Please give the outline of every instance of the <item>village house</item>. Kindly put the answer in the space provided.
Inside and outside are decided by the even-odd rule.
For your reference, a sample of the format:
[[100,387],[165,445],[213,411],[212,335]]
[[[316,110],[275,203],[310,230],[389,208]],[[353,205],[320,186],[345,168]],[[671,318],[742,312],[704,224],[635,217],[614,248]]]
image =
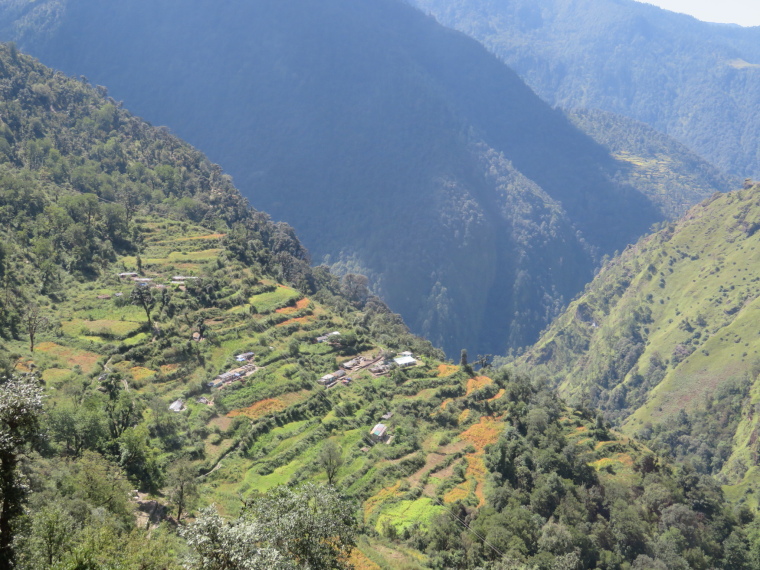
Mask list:
[[321,336],[317,337],[316,342],[321,343],[328,342],[331,338],[336,336],[340,336],[340,332],[336,331],[334,331]]
[[373,440],[377,442],[383,442],[387,439],[388,435],[388,429],[386,425],[379,423],[374,426],[374,428],[370,431],[370,435]]
[[176,413],[181,412],[186,408],[182,399],[178,399],[172,403],[169,407],[169,410]]
[[239,362],[248,362],[252,360],[255,356],[256,355],[252,352],[248,352],[240,354],[239,354],[235,356],[236,361]]
[[138,277],[139,274],[135,272],[123,272],[118,274],[118,277],[122,279],[127,278],[133,278]]
[[417,361],[411,356],[402,356],[400,357],[394,358],[394,362],[399,368],[403,368],[413,366],[417,364]]

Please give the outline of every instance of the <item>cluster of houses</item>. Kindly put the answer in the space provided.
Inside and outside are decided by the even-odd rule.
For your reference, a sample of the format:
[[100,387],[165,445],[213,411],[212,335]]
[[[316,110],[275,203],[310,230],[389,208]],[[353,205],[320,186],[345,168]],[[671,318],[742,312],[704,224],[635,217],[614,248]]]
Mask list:
[[323,375],[317,382],[327,388],[331,388],[340,382],[346,385],[351,384],[352,378],[347,376],[347,372],[357,372],[366,369],[375,377],[379,377],[385,375],[391,371],[394,366],[402,368],[416,365],[419,362],[414,358],[412,352],[403,352],[397,357],[393,359],[386,358],[381,354],[374,358],[369,358],[365,356],[360,356],[350,360],[340,365],[340,369],[334,372]]
[[252,352],[247,352],[235,356],[236,361],[240,363],[246,363],[242,366],[230,370],[218,376],[212,381],[208,383],[208,387],[220,389],[237,380],[241,380],[255,373],[260,368],[254,363],[255,354]]
[[[138,273],[134,272],[122,272],[117,275],[122,280],[126,279],[130,280],[134,283],[161,289],[165,289],[167,285],[153,283],[154,279],[147,277],[140,277]],[[188,280],[196,280],[200,278],[193,276],[176,275],[171,278],[170,284],[179,286],[180,289],[184,290],[185,285]]]
[[318,383],[326,387],[327,388],[331,388],[336,385],[339,381],[345,385],[351,384],[352,379],[346,375],[346,370],[340,369],[332,373],[327,374],[318,379]]
[[417,365],[418,362],[410,351],[406,351],[399,354],[396,358],[390,359],[382,359],[378,358],[369,369],[371,374],[376,377],[387,375],[394,367],[405,368]]

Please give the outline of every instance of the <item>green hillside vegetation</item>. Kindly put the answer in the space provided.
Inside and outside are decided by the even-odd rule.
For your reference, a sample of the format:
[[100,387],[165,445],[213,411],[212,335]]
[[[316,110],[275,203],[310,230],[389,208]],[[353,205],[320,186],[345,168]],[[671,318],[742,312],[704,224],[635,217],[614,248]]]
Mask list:
[[413,0],[412,4],[433,15],[442,23],[476,38],[518,72],[537,93],[552,104],[568,109],[599,109],[633,118],[673,137],[725,171],[741,177],[760,177],[760,158],[757,153],[760,134],[756,109],[760,100],[760,32],[759,28],[707,23],[642,2],[626,0],[507,0],[496,2],[485,0]]
[[617,159],[620,166],[616,176],[646,194],[669,219],[675,219],[685,213],[690,207],[712,195],[716,190],[723,192],[735,190],[741,186],[741,180],[726,175],[690,150],[686,146],[642,123],[617,114],[596,110],[585,109],[569,112],[568,116],[582,130],[607,149],[612,156]]
[[549,375],[567,398],[604,409],[607,416],[620,422],[625,432],[651,440],[654,446],[691,461],[701,472],[717,474],[724,482],[742,486],[757,481],[756,419],[753,412],[760,369],[760,336],[755,317],[760,290],[755,270],[760,250],[756,231],[760,223],[760,187],[717,196],[691,209],[683,219],[640,241],[606,264],[592,283],[520,361],[540,373]]
[[723,182],[704,179],[695,191],[686,183],[674,184],[665,158],[643,176],[628,176],[630,161],[617,160],[558,111],[540,100],[513,71],[471,38],[446,29],[399,0],[326,0],[317,4],[303,0],[266,0],[222,3],[194,0],[179,10],[175,1],[101,3],[93,0],[48,0],[32,3],[0,2],[0,30],[45,63],[105,85],[134,111],[156,124],[165,124],[225,166],[253,205],[292,225],[315,258],[340,272],[366,274],[372,288],[410,327],[452,356],[467,347],[473,354],[500,354],[535,341],[540,331],[590,279],[601,256],[621,249],[678,208],[725,188]]
[[[429,343],[409,334],[401,319],[368,293],[361,276],[334,277],[323,267],[312,268],[292,230],[249,208],[219,169],[183,142],[135,118],[88,85],[51,71],[9,47],[1,48],[3,133],[7,143],[0,196],[2,243],[2,366],[11,377],[0,380],[0,568],[41,568],[213,568],[422,568],[528,567],[533,568],[752,568],[760,561],[760,534],[750,511],[728,504],[714,480],[689,468],[673,467],[590,412],[570,409],[546,386],[506,372],[448,364]],[[416,365],[375,376],[367,366],[327,389],[317,380],[360,356],[370,358],[412,351]],[[220,374],[243,367],[248,375],[211,388]],[[369,433],[381,421],[388,429],[375,438]],[[252,362],[240,363],[235,355],[255,352]]]

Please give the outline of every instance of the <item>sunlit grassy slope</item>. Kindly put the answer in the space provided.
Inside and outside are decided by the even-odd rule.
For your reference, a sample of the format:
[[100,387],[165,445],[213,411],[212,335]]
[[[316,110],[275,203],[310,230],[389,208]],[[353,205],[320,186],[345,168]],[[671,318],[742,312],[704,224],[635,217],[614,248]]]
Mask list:
[[[605,265],[595,279],[520,362],[550,375],[565,396],[600,405],[621,422],[625,431],[635,433],[649,425],[663,422],[680,412],[703,408],[721,386],[729,382],[755,382],[760,364],[760,277],[757,273],[760,256],[760,186],[724,195],[718,195],[691,209],[683,219],[642,240]],[[756,419],[752,412],[758,389],[753,385],[732,442],[732,456],[723,469],[735,479],[747,469],[737,469],[737,463],[756,464]]]

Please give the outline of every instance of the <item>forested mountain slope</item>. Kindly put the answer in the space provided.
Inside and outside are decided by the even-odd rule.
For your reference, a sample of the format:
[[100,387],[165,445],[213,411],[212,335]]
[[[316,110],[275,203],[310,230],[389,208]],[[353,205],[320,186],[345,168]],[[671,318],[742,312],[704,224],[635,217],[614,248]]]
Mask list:
[[[81,81],[64,77],[6,46],[0,48],[0,169],[0,278],[2,283],[0,405],[0,566],[30,569],[68,568],[171,569],[185,567],[243,569],[303,567],[307,555],[314,568],[474,568],[486,565],[539,568],[706,567],[750,568],[758,562],[758,530],[749,511],[727,504],[716,481],[687,468],[674,468],[638,443],[616,433],[590,411],[569,409],[553,392],[518,375],[445,363],[429,343],[416,337],[353,276],[339,280],[321,267],[312,269],[292,229],[250,209],[220,169],[180,140],[139,120]],[[391,354],[408,351],[414,355],[413,367],[372,371]],[[347,525],[359,538],[342,545],[351,558],[331,557],[331,547]],[[303,509],[309,495],[306,533],[287,528]],[[323,503],[340,499],[339,521],[324,516]],[[43,381],[44,399],[35,397],[34,376]]]
[[[276,218],[290,222],[318,261],[323,259],[339,270],[364,273],[393,310],[402,314],[413,330],[454,355],[464,346],[477,353],[498,353],[532,342],[561,306],[589,280],[598,257],[624,247],[670,211],[616,175],[630,164],[611,158],[607,151],[533,94],[517,76],[473,40],[443,27],[397,0],[211,2],[207,0],[109,3],[86,0],[28,3],[2,2],[6,32],[46,63],[108,85],[114,95],[154,123],[165,124],[224,164],[246,197]],[[692,199],[673,187],[667,200],[680,204]]]
[[539,375],[549,375],[569,399],[601,407],[610,418],[617,418],[626,432],[651,439],[654,446],[690,459],[702,472],[719,474],[733,484],[757,482],[757,418],[755,413],[760,365],[760,337],[756,316],[760,293],[756,271],[760,249],[757,230],[760,225],[760,186],[715,197],[691,209],[683,219],[638,242],[609,263],[521,360]]
[[618,114],[593,109],[574,110],[567,114],[576,126],[606,148],[613,157],[618,160],[620,167],[615,175],[617,180],[640,189],[671,219],[681,216],[692,206],[711,195],[715,191],[731,191],[741,187],[741,181],[737,178],[726,175],[679,142],[645,124]]
[[724,170],[739,176],[760,176],[760,120],[755,112],[760,102],[760,29],[705,23],[688,16],[666,11],[645,3],[628,0],[505,0],[498,2],[483,0],[412,0],[413,4],[434,15],[444,24],[463,31],[479,40],[511,66],[547,101],[564,108],[597,108],[629,116],[672,136]]

